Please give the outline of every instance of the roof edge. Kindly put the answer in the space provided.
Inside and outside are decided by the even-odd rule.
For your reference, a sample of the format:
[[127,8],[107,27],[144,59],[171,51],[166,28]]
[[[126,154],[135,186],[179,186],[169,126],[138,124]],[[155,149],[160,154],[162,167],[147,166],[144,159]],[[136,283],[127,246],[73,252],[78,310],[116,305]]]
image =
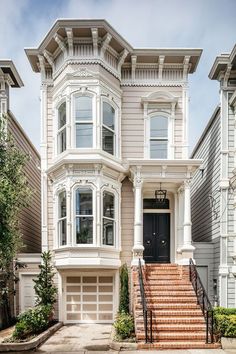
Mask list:
[[12,60],[10,59],[0,59],[0,67],[10,68],[17,84],[19,88],[24,86],[24,84],[14,64]]

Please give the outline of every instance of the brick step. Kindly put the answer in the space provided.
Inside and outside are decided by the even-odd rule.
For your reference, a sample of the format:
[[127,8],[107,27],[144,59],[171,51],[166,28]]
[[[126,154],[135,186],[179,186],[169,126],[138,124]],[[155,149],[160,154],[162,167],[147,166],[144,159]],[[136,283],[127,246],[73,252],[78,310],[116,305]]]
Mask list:
[[[156,317],[154,318],[165,316],[166,318],[170,318],[173,317],[173,319],[177,317],[186,317],[190,316],[199,317],[203,318],[202,312],[199,308],[195,309],[184,309],[186,310],[177,309],[171,310],[173,309],[154,309],[152,308],[153,317]],[[135,313],[137,317],[143,318],[143,312],[140,308],[139,310],[136,310]]]
[[[157,319],[153,317],[152,321],[154,325],[155,324],[174,324],[185,325],[200,324],[205,326],[205,321],[203,317],[204,316],[192,317],[194,316],[188,317],[173,317],[169,316],[171,317],[158,317]],[[141,324],[143,325],[144,322],[143,317],[140,317],[136,319],[136,323],[138,327],[140,323]]]
[[[191,295],[183,297],[172,296],[161,296],[159,295],[153,296],[153,294],[147,293],[146,296],[147,303],[152,304],[160,303],[164,303],[168,302],[172,304],[173,303],[190,303],[195,304],[197,303],[197,299],[196,296]],[[141,302],[141,297],[139,294],[137,297],[137,300],[140,304]]]
[[[175,287],[172,286],[174,285],[164,285],[154,284],[151,286],[146,285],[145,287],[145,291],[149,290],[150,288],[152,291],[163,292],[161,291],[168,292],[192,292],[195,294],[194,290],[193,290],[192,286],[188,285],[179,285]],[[135,285],[134,290],[135,291],[140,291],[140,289],[139,285]]]
[[[201,332],[205,333],[206,329],[206,328],[205,324],[188,324],[190,323],[184,324],[174,324],[166,323],[168,324],[163,324],[155,323],[153,320],[153,327],[152,325],[153,331],[153,332],[158,333],[163,332],[161,331],[170,332],[174,332],[172,331],[180,332],[184,331],[185,332],[193,331],[194,332]],[[138,323],[136,329],[139,333],[140,332],[144,331],[144,324]]]
[[152,286],[153,285],[165,285],[167,287],[171,287],[176,286],[174,287],[183,286],[188,286],[192,288],[192,284],[189,281],[181,279],[173,279],[169,280],[159,279],[152,279],[148,280],[144,281],[144,285]]
[[145,268],[151,269],[156,268],[178,268],[181,267],[177,264],[173,263],[164,263],[158,264],[154,263],[156,264],[145,264]]
[[[190,289],[186,290],[177,290],[173,291],[169,290],[170,291],[162,290],[157,289],[159,288],[154,288],[154,290],[152,286],[151,290],[150,288],[145,289],[145,293],[147,297],[148,295],[156,297],[157,295],[158,297],[161,296],[172,297],[170,296],[177,297],[196,297],[195,293],[194,291]],[[139,288],[136,293],[136,296],[140,296],[140,293]]]
[[[149,306],[149,309],[156,310],[154,309],[170,310],[174,309],[173,310],[177,309],[181,310],[192,309],[200,309],[199,305],[197,305],[197,303],[160,303],[154,303]],[[139,308],[141,308],[141,304],[137,304],[135,305]]]
[[195,342],[196,341],[188,342],[184,342],[178,341],[180,342],[171,341],[173,342],[167,341],[161,341],[163,342],[149,343],[138,343],[138,349],[157,349],[161,350],[186,349],[214,349],[221,348],[221,347],[220,343],[206,344],[204,341],[200,342],[201,341]]
[[152,280],[163,280],[167,281],[172,280],[178,280],[183,279],[181,278],[183,277],[178,274],[169,274],[171,275],[163,274],[147,274],[145,278],[148,282]]
[[[180,341],[187,341],[185,342],[191,341],[189,342],[196,341],[205,341],[206,337],[206,335],[205,331],[197,332],[192,331],[184,332],[185,331],[179,332],[171,332],[167,331],[157,332],[153,331],[153,341]],[[139,340],[145,340],[145,335],[144,331],[142,332],[136,332],[136,338]]]

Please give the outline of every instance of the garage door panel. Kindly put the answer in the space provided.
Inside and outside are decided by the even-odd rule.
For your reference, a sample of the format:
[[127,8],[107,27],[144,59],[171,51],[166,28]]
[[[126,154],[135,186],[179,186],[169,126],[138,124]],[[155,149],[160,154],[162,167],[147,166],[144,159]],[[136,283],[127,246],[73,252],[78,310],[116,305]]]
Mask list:
[[26,310],[35,306],[36,298],[34,287],[35,284],[33,280],[34,279],[38,276],[35,274],[23,274],[21,275],[20,288],[20,311],[22,312]]
[[66,321],[69,322],[113,322],[113,303],[114,295],[113,276],[103,276],[99,275],[93,276],[88,275],[84,276],[70,276],[66,277]]

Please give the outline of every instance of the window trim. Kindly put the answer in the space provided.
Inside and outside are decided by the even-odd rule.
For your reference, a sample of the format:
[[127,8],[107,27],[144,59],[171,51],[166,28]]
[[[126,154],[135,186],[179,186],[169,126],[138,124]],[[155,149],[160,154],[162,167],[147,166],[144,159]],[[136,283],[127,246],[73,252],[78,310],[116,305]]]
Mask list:
[[[117,236],[116,238],[117,232],[117,215],[116,211],[117,209],[116,196],[114,192],[108,189],[103,189],[101,193],[101,198],[102,200],[101,207],[101,246],[104,247],[115,248],[117,243]],[[103,226],[104,219],[113,221],[114,225],[114,226],[113,245],[108,245],[103,243],[103,233],[104,229]],[[112,218],[104,216],[104,194],[107,193],[113,195],[114,199],[114,217]]]
[[[148,115],[148,128],[147,126],[148,132],[148,139],[147,146],[148,154],[148,158],[152,160],[158,159],[162,160],[169,159],[170,157],[170,144],[171,138],[170,134],[171,134],[170,120],[170,116],[168,113],[159,111],[155,111]],[[151,137],[151,119],[156,117],[163,117],[167,118],[167,128],[168,130],[167,137],[163,138],[153,137]],[[167,156],[165,159],[159,158],[152,158],[151,155],[151,148],[150,150],[151,145],[151,143],[150,145],[151,140],[160,141],[166,141],[167,143]]]
[[[120,232],[119,228],[121,213],[120,208],[120,204],[119,199],[121,196],[117,190],[115,189],[110,188],[109,186],[106,186],[101,189],[101,200],[100,205],[101,209],[100,220],[101,220],[100,243],[101,247],[111,249],[119,249],[120,245]],[[104,192],[108,193],[113,194],[114,198],[114,245],[112,246],[103,244],[103,208],[104,204],[103,201],[103,197]]]
[[[101,100],[101,149],[106,153],[117,158],[119,149],[118,148],[118,138],[117,140],[118,132],[118,128],[117,130],[118,122],[117,108],[114,104],[114,103],[104,97],[102,97]],[[103,123],[103,107],[104,103],[106,103],[110,105],[114,110],[114,130],[113,130]],[[103,149],[103,128],[104,128],[113,133],[114,145],[113,144],[114,153],[112,154],[109,153]]]
[[[96,93],[92,92],[93,91],[86,90],[86,93],[76,92],[72,94],[72,108],[73,126],[73,130],[72,128],[73,133],[72,144],[73,148],[83,150],[90,149],[94,149],[96,146],[96,123],[95,125],[96,119]],[[92,98],[92,120],[86,121],[85,120],[77,122],[76,120],[75,109],[75,104],[76,98],[81,97],[82,97],[85,96]],[[91,124],[92,126],[92,146],[88,147],[77,147],[76,144],[76,125],[78,124]]]

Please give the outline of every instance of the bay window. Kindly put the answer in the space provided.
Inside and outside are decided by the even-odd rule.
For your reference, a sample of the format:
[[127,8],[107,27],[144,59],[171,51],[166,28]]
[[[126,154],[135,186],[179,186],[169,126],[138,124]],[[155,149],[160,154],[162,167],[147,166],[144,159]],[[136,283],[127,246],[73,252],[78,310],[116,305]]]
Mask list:
[[116,154],[115,153],[115,111],[113,107],[109,104],[107,102],[103,102],[102,126],[102,149],[112,155]]
[[76,139],[76,147],[79,148],[88,148],[93,147],[93,118],[92,101],[92,97],[88,96],[79,96],[75,97],[75,117]]
[[75,193],[76,193],[76,244],[92,244],[93,242],[93,199],[92,190],[89,188],[78,188]]
[[103,245],[105,245],[114,246],[115,232],[115,199],[113,194],[109,192],[105,191],[104,190],[103,197],[103,235],[102,239],[103,241]]
[[66,195],[66,191],[63,191],[59,193],[58,198],[58,230],[59,242],[59,246],[62,246],[67,244],[67,210]]
[[57,142],[57,150],[59,154],[66,150],[66,102],[63,102],[60,106],[58,110],[58,125]]
[[168,118],[164,116],[154,116],[150,118],[150,158],[157,159],[166,159],[168,156]]

